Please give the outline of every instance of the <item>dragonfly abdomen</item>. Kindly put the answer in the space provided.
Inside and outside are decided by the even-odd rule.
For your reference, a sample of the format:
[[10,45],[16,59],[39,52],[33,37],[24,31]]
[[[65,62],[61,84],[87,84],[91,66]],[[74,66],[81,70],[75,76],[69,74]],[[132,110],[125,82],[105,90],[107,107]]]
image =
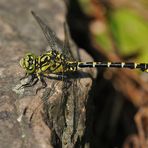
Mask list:
[[91,68],[96,67],[102,68],[100,67],[105,68],[112,68],[110,67],[115,68],[124,68],[137,69],[137,68],[142,70],[143,71],[147,70],[148,68],[148,64],[144,63],[131,63],[117,62],[78,62],[78,68],[82,68],[89,67]]

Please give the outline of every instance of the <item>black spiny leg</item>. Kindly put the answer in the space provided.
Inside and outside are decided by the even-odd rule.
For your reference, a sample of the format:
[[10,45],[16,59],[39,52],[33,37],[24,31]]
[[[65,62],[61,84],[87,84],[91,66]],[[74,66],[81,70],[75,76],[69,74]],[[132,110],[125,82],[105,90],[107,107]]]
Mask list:
[[26,74],[21,78],[20,77],[20,81],[28,77],[28,73],[24,73]]
[[44,77],[40,77],[40,80],[42,84],[42,86],[36,89],[36,93],[37,95],[38,91],[47,87],[47,85],[44,79],[42,78]]
[[[29,82],[27,82],[26,84],[24,84],[19,87],[19,90],[20,88],[31,87],[34,86],[38,82],[38,78],[35,75],[31,75],[31,78]],[[35,78],[37,78],[37,79],[34,81]],[[34,81],[34,82],[33,81]]]

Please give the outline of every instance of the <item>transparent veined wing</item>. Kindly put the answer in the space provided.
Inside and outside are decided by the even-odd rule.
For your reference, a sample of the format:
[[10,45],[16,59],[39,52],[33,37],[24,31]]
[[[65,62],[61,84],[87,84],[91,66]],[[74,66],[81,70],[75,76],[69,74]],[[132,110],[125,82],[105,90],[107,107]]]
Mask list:
[[62,53],[64,56],[64,58],[65,56],[67,60],[71,61],[75,61],[75,60],[72,53],[70,49],[69,37],[70,35],[67,24],[68,23],[64,22],[64,33],[65,37],[64,44],[62,49]]
[[31,12],[32,14],[38,23],[42,30],[50,46],[52,50],[61,50],[62,47],[63,49],[63,45],[62,41],[57,38],[55,32],[53,31],[52,30],[49,26],[44,23],[43,20],[32,11]]

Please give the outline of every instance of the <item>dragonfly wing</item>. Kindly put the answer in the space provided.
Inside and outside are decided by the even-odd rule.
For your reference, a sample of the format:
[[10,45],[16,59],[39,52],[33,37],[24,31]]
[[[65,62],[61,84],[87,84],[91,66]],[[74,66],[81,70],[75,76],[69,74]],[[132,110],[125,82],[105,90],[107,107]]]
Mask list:
[[64,34],[65,36],[64,45],[62,49],[62,52],[63,54],[66,58],[67,59],[70,61],[74,61],[74,58],[70,49],[69,38],[70,35],[67,24],[68,23],[64,22]]
[[50,46],[52,50],[61,50],[61,49],[63,45],[62,41],[58,39],[54,31],[52,31],[52,29],[43,22],[43,20],[32,11],[31,12],[32,14],[38,23],[42,30]]

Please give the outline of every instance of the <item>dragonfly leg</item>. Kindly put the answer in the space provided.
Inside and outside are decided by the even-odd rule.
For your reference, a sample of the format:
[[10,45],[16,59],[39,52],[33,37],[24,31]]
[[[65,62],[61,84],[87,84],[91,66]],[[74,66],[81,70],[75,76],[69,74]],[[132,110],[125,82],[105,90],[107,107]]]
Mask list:
[[47,87],[47,84],[43,78],[44,77],[40,77],[40,80],[42,84],[42,86],[36,89],[36,93],[37,95],[38,91]]
[[[32,75],[30,81],[25,84],[22,85],[18,88],[21,89],[19,88],[31,87],[35,85],[38,81],[38,77],[35,81],[33,80],[37,77],[34,75]],[[33,81],[34,81],[34,82],[33,83]]]
[[25,75],[21,78],[19,79],[22,80],[28,77],[28,74],[26,72]]

